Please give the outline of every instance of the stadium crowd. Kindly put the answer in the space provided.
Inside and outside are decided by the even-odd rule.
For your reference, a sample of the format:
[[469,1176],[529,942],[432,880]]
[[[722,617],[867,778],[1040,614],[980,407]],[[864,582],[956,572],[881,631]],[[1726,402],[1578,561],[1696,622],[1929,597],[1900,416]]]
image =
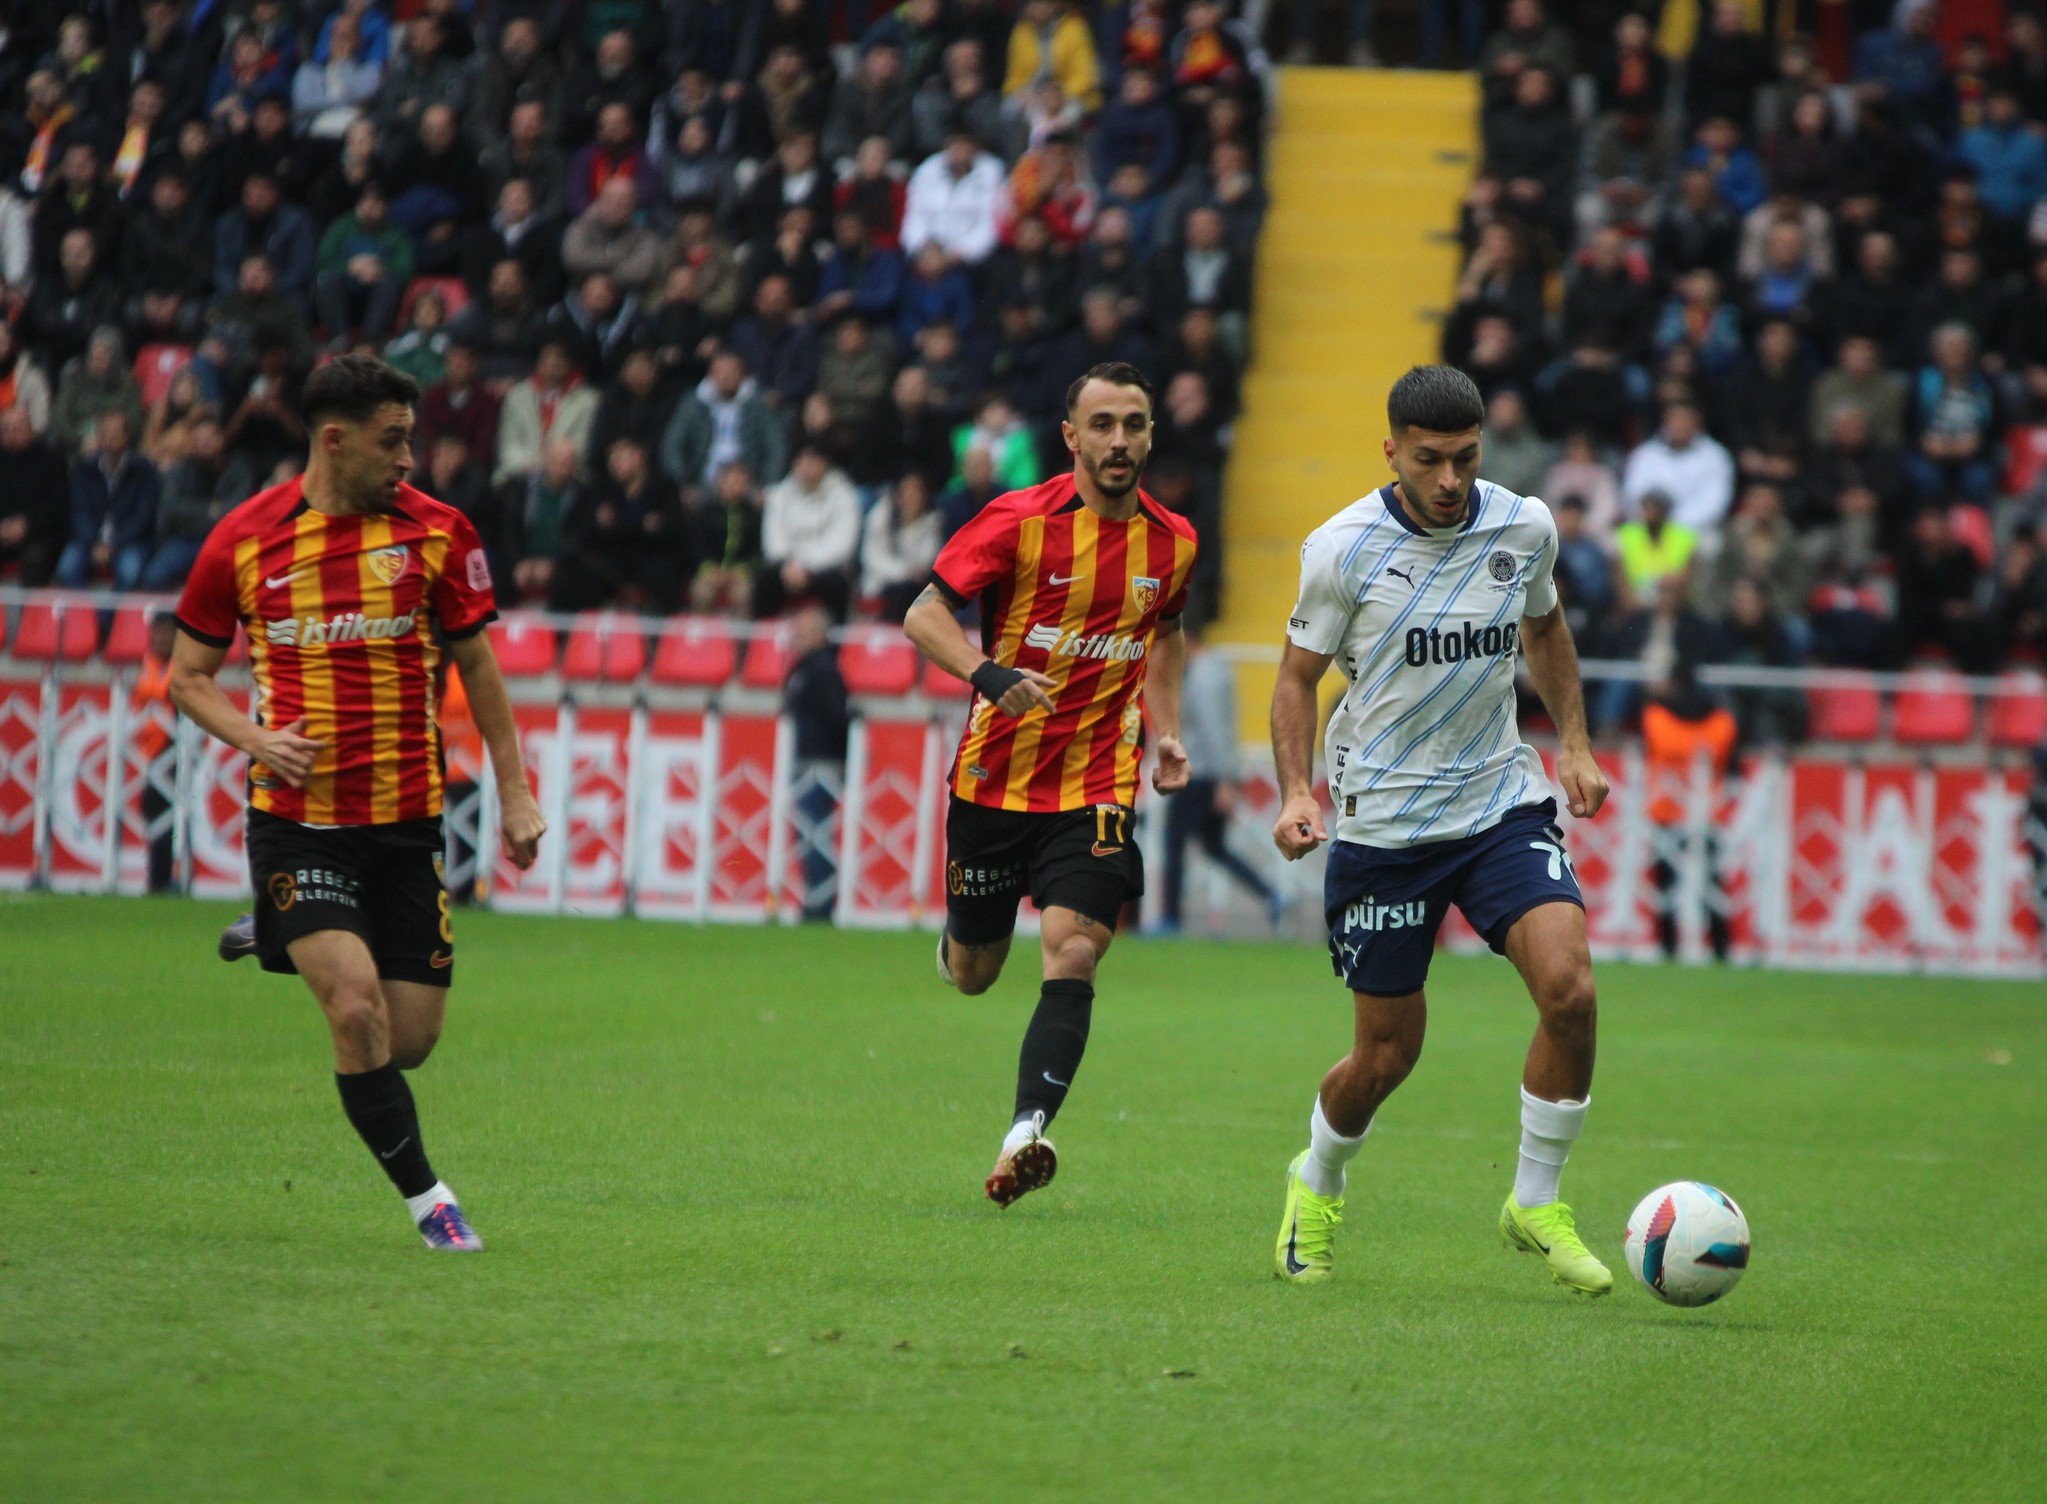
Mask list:
[[570,611],[605,606],[774,616],[797,604],[900,618],[945,537],[993,495],[1065,468],[1058,428],[1067,380],[1100,360],[1130,360],[1154,376],[1161,429],[1148,487],[1208,539],[1193,612],[1212,615],[1220,573],[1215,517],[1245,351],[1251,258],[1264,210],[1256,49],[1214,0],[1072,5],[1053,0],[903,0],[897,5],[790,0],[77,0],[6,7],[0,44],[0,409],[0,571],[26,584],[174,589],[223,512],[304,462],[295,391],[320,359],[344,349],[377,352],[420,380],[415,482],[476,521],[503,597]]
[[[1940,39],[1928,0],[1845,7],[1855,30],[1803,35],[1795,6],[1713,1],[1627,14],[1589,51],[1537,0],[1511,0],[1480,56],[1484,161],[1463,208],[1464,267],[1442,352],[1476,378],[1488,401],[1487,475],[1551,502],[1562,536],[1558,569],[1574,627],[1588,656],[1639,660],[1656,680],[1677,664],[1890,668],[1932,657],[1979,674],[2038,659],[2047,639],[2047,32],[2037,15],[2013,9],[2000,35]],[[1745,734],[1795,740],[1806,704],[1798,693],[1750,692],[1738,708]],[[1595,693],[1595,722],[1620,726],[1640,705],[1634,686],[1612,681]]]

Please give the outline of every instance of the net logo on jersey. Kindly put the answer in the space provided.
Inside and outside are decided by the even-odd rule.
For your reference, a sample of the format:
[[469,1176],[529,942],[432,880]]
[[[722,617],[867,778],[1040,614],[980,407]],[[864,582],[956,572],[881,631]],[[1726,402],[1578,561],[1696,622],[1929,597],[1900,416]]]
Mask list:
[[[1069,656],[1078,658],[1128,662],[1142,661],[1147,654],[1146,639],[1129,635],[1103,633],[1089,636],[1067,631],[1054,624],[1042,623],[1028,629],[1024,639],[1024,646],[1043,650],[1051,657]],[[1156,595],[1157,580],[1151,582]]]
[[364,556],[370,570],[386,587],[395,584],[405,570],[408,558],[408,550],[403,544],[371,550]]
[[1518,623],[1480,627],[1469,622],[1449,630],[1416,627],[1408,629],[1405,642],[1405,661],[1411,667],[1452,664],[1484,657],[1511,656],[1518,647]]
[[326,619],[311,616],[267,621],[263,623],[267,643],[273,646],[309,647],[401,638],[412,632],[416,622],[416,615],[410,612],[397,616],[368,617],[358,612],[345,612]]

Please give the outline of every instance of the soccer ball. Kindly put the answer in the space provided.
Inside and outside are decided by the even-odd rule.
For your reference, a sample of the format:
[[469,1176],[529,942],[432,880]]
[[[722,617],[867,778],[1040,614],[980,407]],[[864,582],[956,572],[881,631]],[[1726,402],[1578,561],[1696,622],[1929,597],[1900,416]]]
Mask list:
[[1684,1181],[1657,1188],[1640,1202],[1626,1223],[1625,1255],[1628,1268],[1649,1292],[1665,1302],[1684,1307],[1702,1306],[1719,1299],[1735,1286],[1749,1262],[1751,1245],[1749,1227],[1741,1210],[1723,1191],[1700,1182]]

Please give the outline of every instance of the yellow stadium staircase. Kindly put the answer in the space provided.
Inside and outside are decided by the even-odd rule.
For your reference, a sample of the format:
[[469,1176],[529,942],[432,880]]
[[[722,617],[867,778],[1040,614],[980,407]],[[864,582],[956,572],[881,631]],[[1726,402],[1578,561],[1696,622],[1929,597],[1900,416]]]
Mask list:
[[[1224,509],[1226,582],[1223,614],[1210,633],[1215,643],[1279,645],[1297,586],[1299,544],[1322,520],[1390,478],[1382,454],[1386,390],[1408,366],[1436,359],[1441,316],[1453,299],[1459,260],[1453,232],[1478,151],[1478,89],[1473,75],[1353,69],[1280,69],[1267,179],[1271,202],[1258,249],[1250,367],[1226,479]],[[1245,740],[1264,740],[1273,671],[1247,662],[1238,671]]]

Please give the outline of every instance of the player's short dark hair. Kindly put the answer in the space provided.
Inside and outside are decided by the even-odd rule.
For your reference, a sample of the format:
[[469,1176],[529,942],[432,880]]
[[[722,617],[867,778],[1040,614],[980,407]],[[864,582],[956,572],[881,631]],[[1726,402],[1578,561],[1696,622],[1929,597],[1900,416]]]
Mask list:
[[374,357],[350,354],[339,356],[314,371],[306,381],[301,400],[303,418],[309,429],[322,421],[337,419],[353,423],[368,422],[384,404],[414,405],[420,397],[420,386],[414,378]]
[[1409,426],[1436,433],[1458,433],[1483,426],[1487,406],[1478,388],[1469,376],[1452,366],[1438,364],[1413,367],[1394,384],[1388,396],[1387,413],[1391,433],[1398,435]]
[[1069,418],[1074,414],[1083,388],[1091,381],[1103,381],[1116,386],[1133,387],[1143,392],[1148,406],[1155,405],[1155,391],[1153,385],[1140,369],[1128,362],[1110,361],[1093,366],[1072,382],[1066,392],[1065,409]]

